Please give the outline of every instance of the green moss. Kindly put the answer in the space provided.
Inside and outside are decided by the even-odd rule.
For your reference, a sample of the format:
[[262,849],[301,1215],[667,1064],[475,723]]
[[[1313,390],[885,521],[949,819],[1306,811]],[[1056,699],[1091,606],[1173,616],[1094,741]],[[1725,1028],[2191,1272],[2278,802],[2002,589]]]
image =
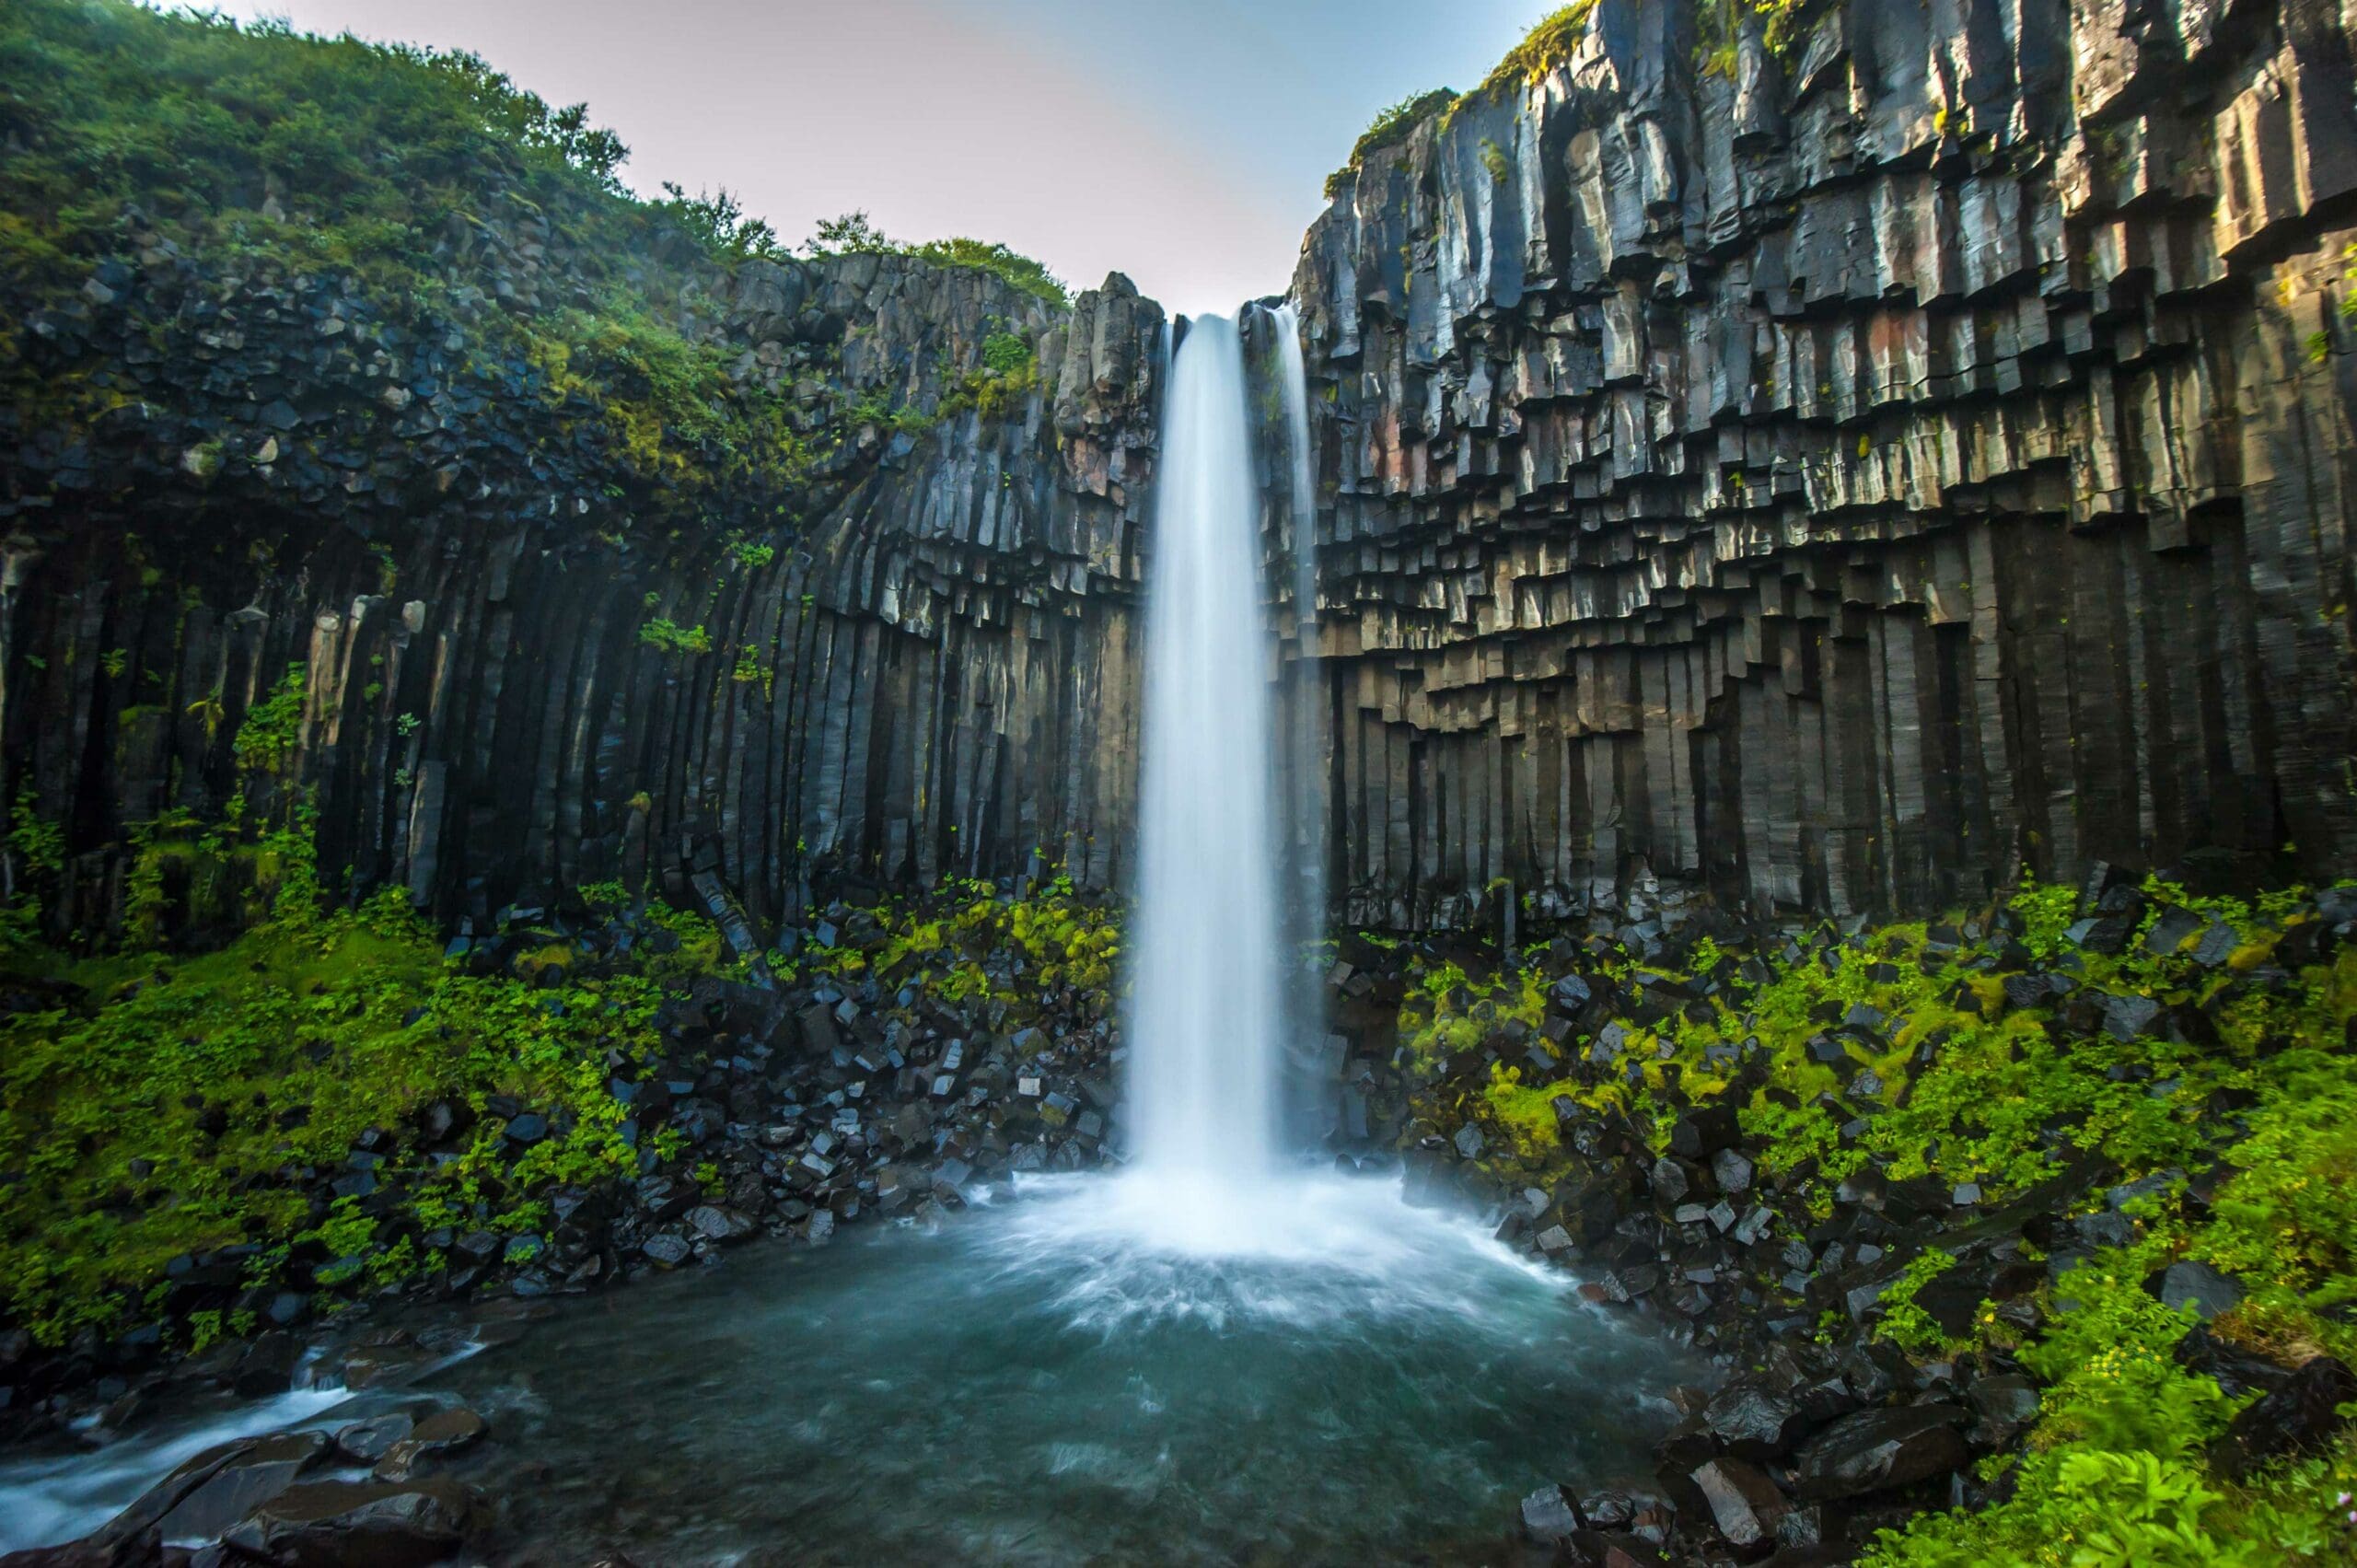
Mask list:
[[1324,193],[1329,202],[1337,196],[1346,180],[1375,153],[1405,141],[1418,124],[1450,109],[1457,101],[1457,94],[1446,87],[1410,96],[1380,110],[1354,144],[1345,167],[1327,178]]
[[[812,951],[811,964],[823,971],[847,975],[868,971],[888,985],[911,984],[954,1005],[993,1000],[1012,1003],[1067,992],[1098,1017],[1112,1013],[1121,950],[1118,912],[1080,892],[1069,876],[1058,871],[1021,899],[1001,896],[986,882],[952,882],[931,899],[903,902],[888,901],[862,912],[881,932],[881,939],[864,952],[847,947]],[[1026,984],[1019,988],[993,981],[993,972],[1006,974],[1019,962]]]
[[1015,413],[1039,384],[1036,350],[1027,338],[1012,332],[999,332],[989,335],[981,346],[977,362],[956,378],[939,404],[938,415],[946,419],[971,410],[985,419],[1001,419]]
[[1523,1084],[1518,1068],[1493,1064],[1491,1078],[1481,1098],[1492,1121],[1508,1133],[1517,1153],[1527,1161],[1544,1160],[1560,1148],[1559,1121],[1553,1102],[1559,1095],[1576,1094],[1579,1086],[1568,1084],[1532,1086]]
[[1493,95],[1535,87],[1565,64],[1584,39],[1596,0],[1573,0],[1538,21],[1482,82],[1481,92]]
[[1800,28],[1809,0],[1702,0],[1696,11],[1697,35],[1694,62],[1697,71],[1733,80],[1739,65],[1737,43],[1741,24],[1747,17],[1759,18],[1763,29],[1763,41],[1772,58],[1789,64],[1804,39]]
[[1495,1028],[1511,1019],[1535,1029],[1544,1016],[1545,987],[1535,971],[1508,971],[1485,982],[1475,982],[1455,962],[1446,962],[1419,974],[1404,1001],[1399,1018],[1399,1031],[1411,1064],[1429,1071],[1450,1057],[1478,1048]]
[[[359,1276],[380,1283],[416,1265],[415,1255],[371,1240],[387,1223],[528,1225],[533,1193],[552,1183],[634,1171],[636,1155],[618,1134],[621,1109],[603,1092],[609,1050],[632,1059],[653,1047],[654,986],[621,975],[546,992],[507,976],[477,977],[444,965],[437,945],[393,891],[354,910],[317,916],[307,855],[294,854],[273,919],[217,953],[182,958],[148,954],[52,961],[54,973],[91,987],[93,1009],[12,1015],[0,1028],[0,1303],[44,1343],[56,1344],[84,1324],[108,1329],[141,1316],[145,1295],[174,1257],[228,1245],[252,1244],[251,1283],[272,1283],[296,1240],[321,1239],[336,1256],[363,1256]],[[365,1129],[395,1125],[433,1098],[482,1102],[495,1092],[557,1108],[563,1131],[511,1166],[493,1126],[442,1166],[411,1154],[383,1174],[403,1195],[394,1214],[379,1221],[348,1209],[314,1223],[291,1172],[339,1166]]]
[[712,651],[713,644],[709,633],[702,625],[682,626],[668,618],[656,618],[643,624],[637,636],[642,645],[669,654],[702,655]]

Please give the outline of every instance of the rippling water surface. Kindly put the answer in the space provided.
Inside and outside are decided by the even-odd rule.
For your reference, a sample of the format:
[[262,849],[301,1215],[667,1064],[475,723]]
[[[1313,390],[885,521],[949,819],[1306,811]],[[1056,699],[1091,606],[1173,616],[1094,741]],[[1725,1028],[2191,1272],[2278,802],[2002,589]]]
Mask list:
[[1522,1493],[1550,1478],[1602,1481],[1633,1475],[1667,1417],[1657,1392],[1681,1370],[1659,1345],[1585,1308],[1552,1277],[1452,1219],[1401,1205],[1392,1183],[1312,1177],[1273,1194],[1177,1193],[1131,1178],[1084,1178],[1043,1185],[930,1235],[893,1230],[823,1250],[742,1253],[726,1267],[579,1303],[525,1340],[453,1366],[436,1380],[492,1416],[504,1455],[549,1466],[527,1485],[533,1529],[578,1547],[623,1547],[644,1562],[1366,1562],[1498,1538]]

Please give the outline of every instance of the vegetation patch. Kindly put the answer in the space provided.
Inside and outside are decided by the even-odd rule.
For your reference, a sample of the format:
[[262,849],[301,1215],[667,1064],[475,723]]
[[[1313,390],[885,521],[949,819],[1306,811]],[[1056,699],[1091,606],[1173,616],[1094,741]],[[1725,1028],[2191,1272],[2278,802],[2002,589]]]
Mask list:
[[[0,1311],[46,1346],[154,1321],[171,1338],[250,1330],[252,1307],[193,1327],[171,1316],[179,1282],[200,1257],[206,1274],[231,1270],[250,1301],[288,1290],[331,1298],[446,1267],[435,1232],[528,1233],[546,1224],[549,1189],[636,1173],[639,1158],[606,1081],[654,1050],[657,979],[621,972],[576,981],[479,973],[450,960],[397,889],[324,914],[305,822],[264,836],[276,890],[269,919],[218,952],[185,956],[140,949],[79,957],[16,941],[0,958],[20,989],[35,981],[46,1002],[0,1015]],[[473,1130],[431,1158],[404,1130],[438,1101]],[[500,1103],[544,1115],[547,1133],[526,1145],[507,1138]],[[305,1193],[325,1173],[341,1173],[340,1196],[322,1206]]]
[[1070,306],[1070,288],[1040,263],[1001,244],[962,237],[912,243],[888,238],[875,226],[865,211],[855,211],[821,223],[803,249],[811,255],[853,254],[886,254],[908,256],[940,265],[969,268],[990,273],[1011,285],[1055,307]]
[[1596,0],[1573,0],[1541,19],[1486,77],[1480,87],[1484,93],[1495,95],[1535,87],[1568,63],[1585,38]]
[[[2200,1330],[2223,1353],[2287,1369],[2318,1355],[2357,1359],[2357,948],[2319,935],[2322,907],[2346,919],[2348,889],[2321,900],[2297,889],[2250,899],[2205,897],[2149,878],[2092,904],[2075,889],[2031,883],[1977,916],[1763,937],[1747,950],[1689,938],[1641,957],[1607,939],[1533,944],[1492,982],[1469,982],[1457,964],[1416,960],[1398,1017],[1400,1062],[1417,1084],[1410,1137],[1480,1123],[1492,1134],[1478,1157],[1504,1191],[1552,1181],[1558,1193],[1593,1191],[1566,1133],[1573,1125],[1625,1129],[1652,1162],[1699,1111],[1735,1109],[1747,1204],[1760,1201],[1817,1241],[1857,1179],[1955,1214],[1945,1222],[1898,1220],[1898,1270],[1841,1276],[1838,1295],[1872,1282],[1864,1332],[1929,1367],[2003,1367],[2027,1375],[2040,1395],[2022,1443],[1997,1446],[1979,1464],[1991,1501],[1886,1529],[1860,1560],[1876,1568],[2344,1562],[2357,1550],[2357,1441],[2345,1427],[2327,1444],[2256,1469],[2221,1468],[2219,1442],[2258,1395],[2186,1351],[2197,1305],[2165,1306],[2158,1283],[2171,1268],[2215,1271],[2232,1295]],[[2067,1209],[2053,1266],[1965,1313],[1955,1278],[1973,1247],[1972,1216],[2098,1183],[2086,1231]],[[1779,1262],[1749,1283],[1770,1316],[1804,1309]],[[1837,1307],[1818,1334],[1849,1329]]]
[[1345,167],[1329,176],[1323,192],[1327,200],[1334,200],[1345,183],[1374,153],[1402,143],[1425,120],[1445,113],[1457,101],[1458,94],[1446,87],[1410,96],[1380,110],[1353,145]]

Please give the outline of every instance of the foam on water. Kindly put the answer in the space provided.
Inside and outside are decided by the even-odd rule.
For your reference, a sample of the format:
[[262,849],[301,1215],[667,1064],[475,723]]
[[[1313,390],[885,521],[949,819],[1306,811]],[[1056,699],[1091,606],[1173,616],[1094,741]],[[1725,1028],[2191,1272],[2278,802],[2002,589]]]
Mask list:
[[1545,1309],[1550,1330],[1561,1327],[1552,1309],[1569,1281],[1504,1247],[1463,1216],[1403,1203],[1399,1182],[1309,1172],[1277,1174],[1249,1187],[1210,1175],[1144,1170],[1110,1177],[1027,1178],[988,1241],[990,1264],[1006,1277],[1031,1279],[1040,1300],[1060,1309],[1069,1327],[1109,1334],[1161,1320],[1184,1318],[1219,1329],[1254,1320],[1297,1329],[1422,1325],[1435,1334],[1457,1331],[1478,1318]]
[[73,1540],[101,1526],[158,1480],[201,1452],[235,1439],[304,1426],[352,1397],[339,1385],[296,1389],[212,1417],[126,1437],[87,1453],[22,1459],[0,1468],[0,1552]]

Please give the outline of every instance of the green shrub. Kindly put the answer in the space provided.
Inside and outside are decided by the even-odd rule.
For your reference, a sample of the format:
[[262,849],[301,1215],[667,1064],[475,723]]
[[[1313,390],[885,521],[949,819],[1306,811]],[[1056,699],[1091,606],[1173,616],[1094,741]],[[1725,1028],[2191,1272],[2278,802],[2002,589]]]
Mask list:
[[296,747],[307,689],[307,672],[302,663],[290,664],[270,693],[249,709],[233,743],[233,752],[240,768],[265,772],[276,772]]
[[1381,110],[1354,143],[1345,167],[1327,178],[1324,194],[1329,202],[1338,194],[1344,181],[1374,153],[1405,141],[1420,122],[1446,111],[1458,99],[1453,90],[1443,87],[1407,97]]
[[640,629],[638,640],[642,645],[670,654],[703,655],[712,651],[713,642],[706,629],[701,624],[684,627],[668,618],[656,618],[645,622]]
[[834,219],[822,221],[802,249],[811,255],[870,253],[905,255],[945,266],[971,268],[990,273],[1016,288],[1056,307],[1070,305],[1069,288],[1038,261],[1000,244],[961,237],[909,244],[889,238],[875,227],[864,211],[856,211]]

